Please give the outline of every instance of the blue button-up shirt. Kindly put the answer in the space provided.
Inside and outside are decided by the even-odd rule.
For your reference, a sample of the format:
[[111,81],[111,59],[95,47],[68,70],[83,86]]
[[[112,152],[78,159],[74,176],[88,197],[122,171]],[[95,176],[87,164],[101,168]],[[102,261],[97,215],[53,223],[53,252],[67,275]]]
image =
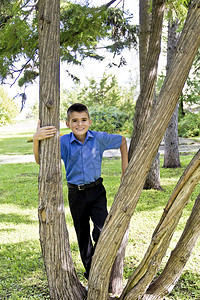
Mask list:
[[98,179],[101,175],[101,166],[103,154],[104,151],[110,149],[116,149],[121,146],[122,136],[114,134],[109,134],[105,132],[97,132],[88,130],[87,133],[86,138],[83,144],[79,141],[76,138],[72,132],[61,137],[61,157],[64,161],[66,172],[66,178],[69,183],[78,185],[91,183]]

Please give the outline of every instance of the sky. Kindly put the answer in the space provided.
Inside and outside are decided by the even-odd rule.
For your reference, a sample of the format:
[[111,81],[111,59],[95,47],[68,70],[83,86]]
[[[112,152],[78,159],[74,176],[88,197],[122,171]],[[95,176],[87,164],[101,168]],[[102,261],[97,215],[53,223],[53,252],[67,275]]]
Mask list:
[[[127,65],[121,68],[113,67],[115,68],[108,68],[107,66],[109,62],[113,61],[113,55],[106,55],[107,57],[105,61],[100,63],[90,59],[87,59],[84,63],[84,67],[66,66],[66,64],[61,63],[61,74],[60,78],[61,84],[61,89],[69,89],[73,87],[73,81],[69,77],[66,72],[66,67],[73,73],[78,75],[83,83],[86,81],[86,77],[90,77],[94,76],[96,80],[102,78],[104,71],[107,74],[115,74],[117,78],[120,85],[126,85],[131,79],[136,85],[139,78],[139,62],[137,50],[133,50],[129,51],[127,49],[124,53],[124,57],[125,57],[127,61]],[[36,83],[28,87],[26,91],[27,95],[27,99],[25,108],[21,114],[21,118],[24,118],[28,111],[30,111],[30,107],[39,99],[39,86],[38,79]],[[135,25],[139,23],[139,5],[138,7],[139,0],[126,0],[122,1],[118,0],[115,4],[119,4],[119,8],[124,2],[124,9],[129,11],[133,13],[133,17],[132,21]],[[6,91],[7,90],[10,97],[14,97],[18,93],[22,93],[24,89],[20,89],[16,83],[12,88],[6,87]],[[101,5],[109,2],[109,0],[90,0],[89,2],[93,5]],[[20,106],[20,98],[17,98],[17,102]],[[119,58],[116,58],[116,63],[119,63]]]

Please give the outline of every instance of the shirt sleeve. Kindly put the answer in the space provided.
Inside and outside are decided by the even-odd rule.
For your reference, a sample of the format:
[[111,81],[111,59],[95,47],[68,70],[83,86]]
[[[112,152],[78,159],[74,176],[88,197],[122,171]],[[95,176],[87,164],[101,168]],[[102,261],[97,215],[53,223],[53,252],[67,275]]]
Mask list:
[[66,157],[67,153],[66,140],[65,142],[66,138],[65,135],[63,136],[61,136],[60,141],[61,156],[61,159],[65,160],[63,159]]
[[116,149],[120,148],[122,140],[122,136],[121,135],[113,134],[109,134],[105,132],[99,132],[101,140],[101,144],[104,149],[105,150],[112,149]]

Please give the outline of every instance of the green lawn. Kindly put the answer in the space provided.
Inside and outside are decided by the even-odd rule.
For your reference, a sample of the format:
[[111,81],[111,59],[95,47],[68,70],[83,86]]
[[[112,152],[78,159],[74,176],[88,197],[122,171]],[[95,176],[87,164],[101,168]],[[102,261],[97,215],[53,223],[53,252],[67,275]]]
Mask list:
[[[37,193],[39,166],[33,163],[28,163],[24,164],[6,164],[0,165],[0,267],[0,299],[49,299],[48,287],[39,243],[38,224],[37,208],[38,204]],[[131,221],[129,240],[126,253],[124,275],[124,283],[140,262],[148,246],[154,229],[159,220],[168,199],[180,176],[192,157],[191,155],[181,156],[182,169],[165,169],[161,168],[161,183],[164,191],[143,191],[136,209]],[[171,295],[164,299],[200,299],[200,240],[198,240],[191,257],[185,268],[184,272]],[[103,159],[102,174],[107,192],[108,202],[110,208],[120,182],[120,161],[117,157],[110,159]],[[83,275],[84,271],[80,258],[75,234],[67,201],[67,188],[65,179],[64,168],[63,169],[63,189],[67,227],[69,232],[71,248],[73,258],[77,272],[83,284],[87,284]],[[185,209],[170,246],[172,250],[183,229],[200,189],[200,183],[195,190],[188,205]],[[29,132],[24,136],[13,137],[13,139],[21,138],[19,145],[21,145],[22,139],[31,137]],[[15,152],[23,153],[24,149],[19,149],[18,144],[15,147]],[[0,143],[3,155],[8,150]],[[166,260],[170,254],[169,250],[163,263],[160,268],[162,269]],[[4,143],[8,145],[8,141],[7,137],[1,137]],[[30,146],[30,153],[32,153],[32,143],[28,143]],[[12,144],[12,138],[10,136],[9,141]],[[163,162],[161,156],[161,167]]]

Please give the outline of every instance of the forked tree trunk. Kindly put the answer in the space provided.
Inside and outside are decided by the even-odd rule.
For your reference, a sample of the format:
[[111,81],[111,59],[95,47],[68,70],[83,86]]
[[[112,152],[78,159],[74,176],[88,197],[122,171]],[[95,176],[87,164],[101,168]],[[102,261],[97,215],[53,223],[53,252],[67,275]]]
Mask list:
[[[200,234],[200,220],[199,216],[200,212],[200,193],[196,200],[191,214],[187,222],[186,226],[176,247],[172,252],[170,257],[163,271],[159,277],[151,284],[147,291],[147,297],[144,299],[158,299],[162,298],[166,295],[172,291],[180,276],[184,267],[190,256]],[[173,268],[173,272],[171,271]]]
[[[145,78],[145,73],[147,66],[147,57],[149,46],[151,22],[152,15],[149,10],[150,10],[150,0],[140,0],[139,8],[140,24],[139,46],[140,62],[140,87],[142,87],[143,81]],[[112,269],[109,287],[109,291],[114,294],[120,294],[122,290],[123,286],[123,271],[124,259],[126,247],[128,242],[129,230],[127,229],[126,233],[123,239],[120,247],[117,253],[116,259]],[[151,167],[149,173],[149,179],[146,183],[148,187],[153,188],[160,189],[160,179],[159,158],[157,154]],[[157,14],[159,11],[158,1],[153,3],[153,7],[154,15],[153,13],[154,20],[152,28],[152,33],[157,29],[157,25],[162,30],[162,18],[157,20]],[[141,103],[137,103],[137,112],[134,121],[140,128],[140,124],[147,121],[143,116],[143,112]],[[161,36],[159,31],[156,31],[156,34],[151,34],[151,40],[154,39],[154,42],[151,43],[151,46],[156,43],[158,38],[158,46],[160,43],[160,38]],[[136,140],[132,138],[129,154],[129,159],[130,159],[134,148],[133,144]],[[146,113],[149,114],[151,109],[149,105],[149,111],[146,107]],[[157,63],[158,55],[154,62],[156,65]],[[141,97],[137,101],[144,101]],[[154,68],[152,65],[152,69],[148,69],[150,72]],[[159,46],[157,48],[159,53]],[[152,79],[155,80],[155,78]],[[151,102],[151,100],[148,101]],[[139,133],[138,136],[139,139]]]
[[[164,151],[164,163],[163,167],[170,168],[176,168],[181,167],[180,159],[179,154],[179,148],[178,127],[178,104],[177,106],[166,130],[164,140],[165,144]],[[168,70],[174,54],[177,44],[179,36],[177,31],[178,27],[178,19],[177,21],[169,20],[168,27],[168,33],[167,54],[167,66],[166,70]]]
[[58,130],[56,137],[42,141],[40,147],[40,161],[39,184],[39,206],[38,210],[39,218],[39,227],[41,247],[48,280],[50,295],[51,299],[71,299],[81,299],[85,295],[85,291],[76,275],[70,251],[69,241],[65,218],[62,188],[60,148],[59,124],[60,86],[59,78],[60,46],[59,34],[60,28],[60,0],[39,0],[39,43],[40,65],[40,103],[39,105],[41,125],[54,125]]
[[[180,179],[166,206],[163,214],[159,223],[154,231],[150,245],[142,261],[131,277],[123,293],[122,299],[138,300],[142,295],[144,299],[149,299],[150,295],[148,294],[153,294],[153,287],[145,293],[150,283],[154,278],[158,270],[160,264],[167,250],[174,232],[177,226],[183,210],[187,204],[194,189],[200,180],[200,150],[198,152],[190,163]],[[166,290],[164,286],[165,280],[172,285],[174,280],[181,271],[189,257],[190,256],[185,255],[192,252],[187,250],[193,248],[199,233],[199,226],[195,226],[196,232],[192,226],[191,228],[191,217],[183,236],[182,240],[175,251],[178,256],[176,258],[176,263],[173,264],[172,259],[176,257],[174,255],[170,258],[168,267],[166,267],[165,273],[160,275],[160,282],[158,279],[157,287],[161,293],[165,294]],[[192,243],[191,248],[185,247],[184,242],[190,242],[186,239],[194,239],[194,243]],[[168,274],[168,278],[164,277]],[[188,236],[188,230],[190,233]],[[154,286],[153,282],[152,286]]]
[[[154,110],[147,124],[143,134],[134,152],[110,211],[99,239],[92,262],[89,281],[88,300],[108,300],[108,289],[111,270],[115,260],[117,252],[136,206],[140,196],[148,170],[156,153],[170,119],[176,106],[183,87],[200,43],[199,29],[200,25],[200,15],[199,0],[194,0],[190,6],[188,14],[174,58],[160,93],[157,107]],[[148,267],[148,272],[154,273],[157,261],[155,256],[155,262]],[[151,277],[145,283],[147,289],[151,281]],[[170,237],[166,237],[162,242],[167,244]],[[170,224],[166,223],[166,232]],[[176,206],[174,212],[175,213],[179,206]],[[177,78],[180,78],[177,85]],[[185,196],[188,192],[186,188]],[[176,217],[172,220],[176,221]],[[143,292],[146,293],[141,286]]]

